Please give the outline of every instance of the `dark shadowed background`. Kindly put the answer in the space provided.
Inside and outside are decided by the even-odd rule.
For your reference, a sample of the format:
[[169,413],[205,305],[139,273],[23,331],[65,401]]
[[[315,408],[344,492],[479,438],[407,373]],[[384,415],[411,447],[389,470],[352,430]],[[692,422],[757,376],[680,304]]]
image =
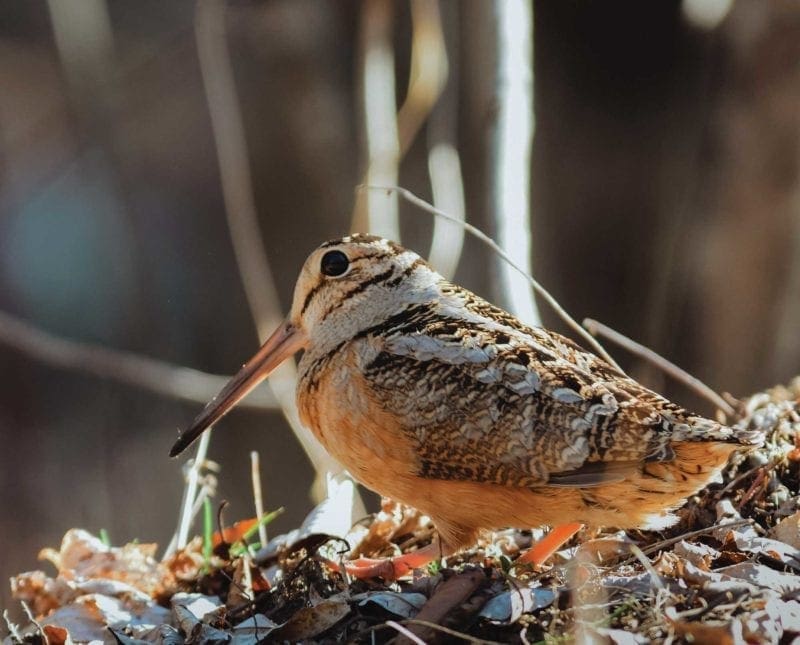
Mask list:
[[[10,603],[5,578],[36,566],[38,548],[57,545],[67,528],[106,529],[115,544],[136,538],[166,544],[175,527],[182,486],[180,463],[166,457],[174,437],[202,407],[47,361],[19,339],[39,330],[59,338],[120,350],[216,374],[230,374],[256,349],[258,341],[234,257],[225,215],[217,154],[195,42],[195,2],[143,0],[1,0],[0,5],[0,313],[0,356],[0,605]],[[743,396],[800,373],[800,5],[792,1],[556,2],[534,1],[535,131],[532,172],[533,265],[537,276],[576,318],[591,316],[652,347],[719,390]],[[365,169],[359,50],[366,4],[315,0],[230,1],[222,15],[245,132],[256,211],[284,313],[302,260],[320,241],[349,232],[356,187]],[[442,0],[439,4],[450,64],[444,120],[462,161],[467,220],[492,232],[496,219],[489,197],[490,134],[496,114],[491,2]],[[222,464],[219,496],[232,502],[227,518],[251,516],[249,450],[261,453],[267,508],[287,507],[278,529],[294,528],[311,506],[312,469],[280,415],[237,410],[222,423],[211,444],[211,457]],[[408,88],[412,23],[408,2],[388,2],[399,102]],[[498,298],[490,256],[473,239],[467,239],[455,279],[484,296]],[[400,184],[425,197],[432,196],[427,174],[428,126],[423,125],[400,165]],[[620,363],[650,386],[709,415],[710,407],[656,372],[615,351]],[[424,254],[430,246],[431,221],[401,205],[402,242]],[[563,331],[555,316],[544,309],[545,323]]]

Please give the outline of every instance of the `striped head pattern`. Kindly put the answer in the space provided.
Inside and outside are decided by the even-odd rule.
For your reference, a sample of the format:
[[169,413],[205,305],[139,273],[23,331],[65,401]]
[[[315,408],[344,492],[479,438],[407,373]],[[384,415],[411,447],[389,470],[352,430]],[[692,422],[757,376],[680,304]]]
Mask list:
[[383,238],[367,235],[353,235],[324,243],[310,254],[302,269],[295,288],[293,303],[289,319],[294,326],[304,332],[307,338],[306,350],[311,354],[325,353],[338,344],[398,313],[411,304],[436,300],[439,295],[438,285],[443,278],[415,253]]

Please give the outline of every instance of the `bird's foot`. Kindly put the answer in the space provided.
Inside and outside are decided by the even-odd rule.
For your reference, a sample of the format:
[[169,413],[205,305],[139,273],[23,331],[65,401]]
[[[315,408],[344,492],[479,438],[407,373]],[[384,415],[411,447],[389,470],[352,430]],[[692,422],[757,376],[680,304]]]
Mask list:
[[[355,560],[345,562],[343,567],[347,574],[358,579],[368,579],[377,577],[387,580],[395,580],[406,575],[440,557],[441,550],[437,542],[416,551],[389,558],[359,558]],[[329,567],[337,571],[342,571],[342,565],[328,560]]]
[[416,567],[413,563],[409,563],[404,556],[400,556],[392,558],[360,558],[345,563],[344,568],[348,575],[358,579],[381,578],[385,580],[395,580],[409,573]]
[[522,564],[532,564],[536,566],[543,564],[549,558],[570,539],[584,526],[580,523],[571,523],[553,527],[551,531],[538,542],[518,557],[515,563]]
[[[336,571],[344,570],[349,576],[359,579],[381,578],[388,581],[398,579],[442,556],[442,549],[437,541],[416,551],[390,558],[360,558],[340,564],[333,561],[326,561],[331,568]],[[571,523],[554,527],[547,535],[517,558],[516,564],[526,564],[541,565],[579,531],[584,527],[581,523]]]

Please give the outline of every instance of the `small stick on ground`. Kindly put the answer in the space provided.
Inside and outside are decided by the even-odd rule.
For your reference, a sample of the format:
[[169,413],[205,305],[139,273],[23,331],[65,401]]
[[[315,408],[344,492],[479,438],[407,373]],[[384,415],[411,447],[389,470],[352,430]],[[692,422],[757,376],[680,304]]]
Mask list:
[[390,627],[394,629],[402,635],[414,643],[418,645],[426,645],[425,641],[424,641],[414,634],[408,629],[394,621],[389,620],[385,622],[385,625]]
[[[205,432],[199,443],[197,455],[191,465],[187,477],[181,509],[178,527],[169,544],[162,559],[167,559],[178,550],[184,548],[188,541],[188,534],[193,520],[199,511],[206,497],[211,497],[215,494],[216,483],[214,478],[210,475],[200,478],[200,468],[214,462],[206,462],[205,458],[210,440],[210,432]],[[198,489],[202,484],[199,493]]]
[[[684,540],[708,533],[720,529],[735,528],[752,523],[749,519],[745,519],[719,525],[715,525],[692,531],[667,539],[663,540],[641,550],[641,554],[649,555]],[[614,568],[616,568],[636,562],[638,558],[634,556],[617,564]]]
[[717,498],[722,498],[724,494],[735,488],[741,482],[756,473],[761,469],[766,473],[777,467],[781,463],[783,462],[783,456],[782,456],[765,465],[756,465],[740,474],[733,479],[723,488],[717,493]]
[[[463,571],[447,580],[437,587],[435,592],[422,607],[414,621],[403,621],[404,624],[422,625],[426,627],[437,624],[445,618],[451,610],[465,601],[480,587],[486,583],[486,577],[482,570],[476,569]],[[411,629],[416,635],[424,640],[431,637],[428,629]],[[397,640],[403,642],[402,637]]]
[[450,628],[426,620],[416,619],[405,619],[402,624],[417,625],[455,637],[476,645],[502,645],[498,642],[477,638]]
[[177,548],[181,549],[185,547],[188,539],[188,535],[191,523],[194,516],[193,511],[200,479],[200,472],[205,462],[212,432],[210,428],[201,438],[195,458],[190,468],[187,479],[179,525],[177,543]]
[[42,626],[40,622],[37,621],[34,615],[29,606],[26,602],[21,600],[20,603],[27,617],[32,624],[36,627],[38,632],[42,638],[45,645],[50,645],[48,636]]
[[18,627],[13,622],[10,617],[8,610],[3,610],[3,617],[6,624],[8,630],[12,638],[17,642],[25,642],[20,632]]
[[259,541],[262,547],[266,546],[268,539],[266,524],[260,521],[264,514],[261,479],[260,474],[260,464],[259,453],[256,451],[251,451],[250,455],[251,459],[251,474],[256,517],[258,522]]
[[762,467],[754,481],[745,493],[737,507],[739,511],[756,495],[757,491],[765,485],[768,481],[766,476],[767,470]]

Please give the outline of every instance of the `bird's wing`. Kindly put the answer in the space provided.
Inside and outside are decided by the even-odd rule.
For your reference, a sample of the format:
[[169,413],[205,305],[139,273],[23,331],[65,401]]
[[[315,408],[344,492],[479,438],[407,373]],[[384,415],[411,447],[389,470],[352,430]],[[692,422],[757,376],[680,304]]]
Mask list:
[[671,459],[670,437],[687,413],[560,335],[524,326],[517,319],[474,296],[478,304],[472,309],[462,300],[449,308],[438,303],[415,305],[381,326],[380,333],[364,333],[375,350],[363,368],[364,375],[389,413],[411,421],[406,430],[419,447],[419,475],[439,479],[466,479],[522,486],[549,485],[588,486],[622,479],[645,462]]

